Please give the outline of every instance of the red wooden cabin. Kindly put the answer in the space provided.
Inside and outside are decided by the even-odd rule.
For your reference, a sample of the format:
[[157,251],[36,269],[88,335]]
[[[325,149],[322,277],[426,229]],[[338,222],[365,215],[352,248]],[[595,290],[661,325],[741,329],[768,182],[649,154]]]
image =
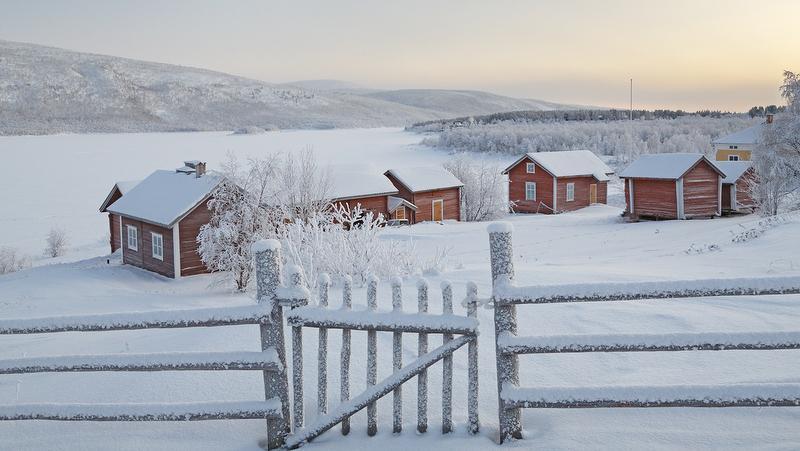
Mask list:
[[115,250],[115,236],[120,237],[117,245],[121,244],[123,263],[146,269],[171,278],[175,278],[207,272],[198,252],[197,236],[201,226],[209,222],[211,214],[206,205],[213,191],[222,180],[220,176],[205,174],[205,163],[191,161],[177,171],[157,170],[125,193],[117,184],[107,198],[111,202],[102,209],[110,213],[110,223],[119,230],[112,234],[112,251]]
[[640,218],[671,219],[710,218],[721,214],[722,181],[725,177],[724,173],[702,154],[680,153],[642,155],[619,175],[625,180],[626,215],[635,220]]
[[427,221],[460,220],[461,215],[460,194],[463,183],[450,172],[439,166],[392,169],[386,171],[384,175],[391,181],[398,191],[397,198],[405,199],[405,202],[394,200],[393,204],[394,208],[391,212],[391,219],[398,219],[404,216],[410,224]]
[[513,206],[514,211],[525,213],[557,213],[576,210],[597,203],[605,204],[607,200],[607,184],[613,171],[591,151],[580,150],[576,151],[562,151],[527,153],[513,163],[502,172],[509,176],[509,200]]

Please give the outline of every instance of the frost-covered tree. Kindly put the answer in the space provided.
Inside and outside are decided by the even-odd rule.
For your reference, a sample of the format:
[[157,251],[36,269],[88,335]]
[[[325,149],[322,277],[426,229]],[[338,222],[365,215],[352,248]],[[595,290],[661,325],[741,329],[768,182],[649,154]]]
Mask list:
[[787,103],[785,110],[775,118],[774,122],[764,127],[762,132],[761,141],[754,154],[754,166],[758,179],[751,187],[752,196],[758,206],[761,213],[768,216],[776,215],[787,198],[800,190],[800,75],[786,70],[783,84],[780,88],[780,93]]
[[49,232],[46,241],[46,245],[44,251],[45,256],[50,257],[57,257],[61,256],[65,253],[68,242],[66,232],[62,229],[54,226]]
[[224,178],[223,182],[218,186],[208,204],[211,214],[210,222],[202,226],[197,238],[200,255],[205,265],[213,272],[226,272],[238,291],[244,291],[248,285],[254,271],[251,245],[257,240],[274,236],[275,232],[275,225],[281,222],[283,213],[279,208],[269,208],[276,197],[278,187],[275,182],[278,171],[279,161],[277,156],[249,160],[244,166],[232,154],[221,167],[221,174]]
[[280,185],[280,200],[282,205],[290,208],[288,212],[293,219],[307,220],[327,207],[330,202],[331,182],[328,171],[318,165],[317,159],[312,149],[308,148],[296,156],[290,153],[284,156],[279,166],[278,177]]
[[0,246],[0,275],[18,271],[30,266],[31,262],[29,257],[20,254],[16,248],[5,246]]
[[505,180],[501,173],[501,168],[495,165],[486,163],[485,161],[475,162],[471,159],[463,156],[457,156],[444,164],[445,168],[464,183],[461,193],[461,207],[462,221],[485,221],[499,218],[508,212],[509,205],[506,190]]

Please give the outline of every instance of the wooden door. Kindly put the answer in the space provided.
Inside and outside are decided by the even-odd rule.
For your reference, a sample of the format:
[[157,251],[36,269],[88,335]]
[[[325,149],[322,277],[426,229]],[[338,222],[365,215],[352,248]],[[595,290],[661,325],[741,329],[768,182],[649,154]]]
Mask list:
[[437,199],[432,201],[432,221],[443,221],[443,212],[444,208],[443,203],[443,199]]
[[408,219],[406,217],[405,206],[401,205],[395,210],[395,219],[402,220]]
[[593,204],[597,203],[597,184],[590,184],[589,189],[589,204]]

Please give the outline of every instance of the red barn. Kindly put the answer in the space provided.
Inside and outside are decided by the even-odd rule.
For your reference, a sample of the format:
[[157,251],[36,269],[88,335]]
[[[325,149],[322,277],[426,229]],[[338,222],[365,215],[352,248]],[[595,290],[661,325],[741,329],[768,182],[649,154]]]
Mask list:
[[526,153],[503,171],[509,178],[509,199],[516,212],[529,213],[557,213],[576,210],[595,203],[607,203],[607,184],[613,171],[591,151],[585,150],[561,151]]
[[722,180],[726,177],[724,173],[702,154],[680,153],[642,155],[619,175],[625,180],[626,214],[632,219],[646,218],[663,219],[684,219],[719,216],[721,212]]
[[[223,179],[219,176],[205,173],[205,163],[190,161],[182,168],[175,171],[157,170],[105,208],[110,214],[118,217],[123,263],[139,267],[173,278],[207,272],[198,252],[197,236],[202,225],[207,224],[211,216],[207,204],[214,190]],[[113,189],[109,199],[115,196]]]
[[391,169],[384,174],[398,190],[398,196],[392,196],[406,201],[404,202],[394,199],[391,214],[392,219],[404,218],[411,224],[427,221],[460,220],[461,214],[460,194],[463,183],[450,172],[439,166],[396,169]]
[[752,184],[756,182],[755,171],[750,161],[714,161],[713,163],[727,176],[722,181],[721,208],[723,212],[750,212],[756,207],[750,191]]

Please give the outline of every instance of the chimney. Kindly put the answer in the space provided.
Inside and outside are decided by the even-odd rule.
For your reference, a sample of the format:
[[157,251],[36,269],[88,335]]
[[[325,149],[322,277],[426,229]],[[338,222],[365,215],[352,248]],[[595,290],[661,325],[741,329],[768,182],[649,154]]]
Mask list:
[[771,124],[773,123],[774,115],[775,114],[766,114],[766,122],[767,124]]
[[195,174],[196,178],[199,178],[203,176],[206,172],[206,163],[204,162],[197,162],[195,166]]

